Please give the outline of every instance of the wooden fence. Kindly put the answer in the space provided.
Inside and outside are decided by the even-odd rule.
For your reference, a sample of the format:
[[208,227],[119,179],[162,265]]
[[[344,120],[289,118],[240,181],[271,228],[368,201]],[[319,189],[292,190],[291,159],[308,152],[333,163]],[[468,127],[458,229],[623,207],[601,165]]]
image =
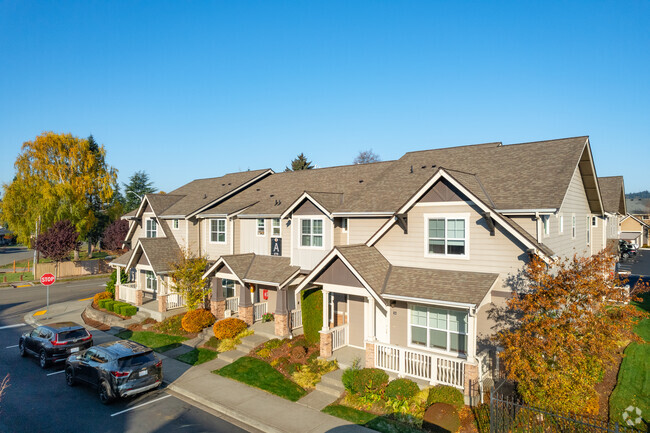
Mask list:
[[80,276],[110,273],[111,269],[106,260],[85,260],[83,261],[68,261],[59,263],[58,268],[58,272],[55,274],[55,263],[38,264],[34,276],[37,281],[41,276],[47,273],[54,274],[58,278],[76,276]]

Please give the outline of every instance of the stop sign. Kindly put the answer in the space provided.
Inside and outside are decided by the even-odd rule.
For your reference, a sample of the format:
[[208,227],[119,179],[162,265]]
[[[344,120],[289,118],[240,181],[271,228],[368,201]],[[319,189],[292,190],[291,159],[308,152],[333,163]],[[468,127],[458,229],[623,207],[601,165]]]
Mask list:
[[42,276],[40,280],[42,284],[48,286],[54,283],[55,281],[55,277],[53,274],[49,273],[47,273]]

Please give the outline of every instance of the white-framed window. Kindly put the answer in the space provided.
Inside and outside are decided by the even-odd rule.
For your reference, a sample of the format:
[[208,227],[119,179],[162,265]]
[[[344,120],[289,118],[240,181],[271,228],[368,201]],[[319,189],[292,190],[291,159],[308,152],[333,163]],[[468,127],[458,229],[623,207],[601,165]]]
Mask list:
[[281,219],[279,218],[273,218],[272,221],[272,236],[275,237],[280,237],[281,235]]
[[303,247],[315,247],[319,248],[323,247],[323,219],[301,219],[300,232],[301,238],[300,245]]
[[459,257],[469,257],[469,241],[468,224],[469,214],[449,215],[425,215],[425,225],[426,235],[425,256],[432,256]]
[[146,270],[148,271],[144,271],[145,277],[145,286],[146,290],[151,291],[156,291],[157,289],[157,280],[155,274],[151,271]]
[[586,244],[589,245],[590,245],[591,224],[591,219],[592,218],[588,217],[586,219]]
[[157,222],[154,218],[150,218],[146,220],[146,237],[149,238],[156,238],[157,236]]
[[210,243],[226,243],[226,218],[221,218],[217,219],[210,219]]
[[177,219],[173,219],[172,222],[172,228],[176,230],[179,229],[179,220]]
[[591,219],[591,226],[593,227],[597,227],[598,225],[598,218],[596,216],[592,216]]
[[258,218],[257,221],[257,231],[256,229],[257,236],[264,236],[265,234],[265,219],[262,218]]
[[410,305],[409,321],[410,337],[409,344],[413,346],[419,346],[434,349],[463,354],[467,353],[468,335],[468,315],[466,311],[453,310],[415,305]]
[[550,216],[548,215],[542,215],[541,217],[543,225],[543,231],[544,235],[548,236],[550,233]]
[[559,218],[559,233],[563,233],[563,224],[564,218],[563,220],[563,215],[560,215]]
[[348,218],[342,218],[341,225],[342,230],[343,232],[347,232],[348,230],[348,222],[349,224]]
[[228,298],[232,298],[236,296],[235,291],[235,282],[234,280],[226,279],[222,279],[223,297],[227,299]]
[[576,237],[576,216],[574,215],[572,215],[572,239],[575,239]]

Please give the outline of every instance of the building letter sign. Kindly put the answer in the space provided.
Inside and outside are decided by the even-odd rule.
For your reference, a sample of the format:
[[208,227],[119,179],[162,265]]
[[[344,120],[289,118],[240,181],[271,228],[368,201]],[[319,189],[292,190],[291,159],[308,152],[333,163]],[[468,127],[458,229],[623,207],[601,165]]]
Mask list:
[[282,254],[282,239],[277,237],[272,237],[271,240],[271,255],[274,256],[281,256]]

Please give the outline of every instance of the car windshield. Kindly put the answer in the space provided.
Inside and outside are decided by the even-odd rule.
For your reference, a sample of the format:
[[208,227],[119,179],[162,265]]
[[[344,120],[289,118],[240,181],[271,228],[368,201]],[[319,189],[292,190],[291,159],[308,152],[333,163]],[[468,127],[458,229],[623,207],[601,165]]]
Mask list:
[[61,341],[71,340],[80,338],[84,338],[88,336],[88,333],[86,329],[82,328],[81,329],[77,329],[66,331],[65,331],[58,333],[58,340]]
[[156,360],[155,355],[151,352],[143,353],[127,357],[119,358],[118,362],[121,369],[136,368],[145,364],[153,362]]

